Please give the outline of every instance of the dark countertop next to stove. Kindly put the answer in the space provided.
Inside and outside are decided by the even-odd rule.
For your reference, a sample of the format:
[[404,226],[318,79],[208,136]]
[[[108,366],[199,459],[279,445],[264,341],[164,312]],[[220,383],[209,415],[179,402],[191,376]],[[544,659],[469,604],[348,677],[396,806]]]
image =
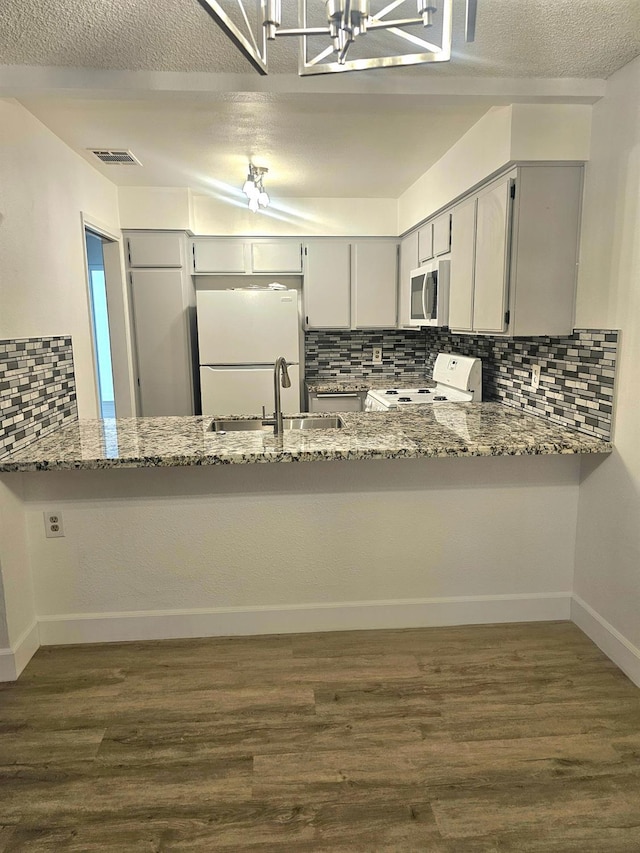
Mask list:
[[500,456],[610,453],[612,444],[496,403],[437,403],[410,407],[386,413],[350,413],[342,415],[343,429],[288,432],[281,439],[266,431],[214,433],[209,428],[211,417],[177,417],[74,421],[19,452],[0,458],[0,472],[22,472],[52,470],[194,466],[315,461],[443,457],[495,457]]

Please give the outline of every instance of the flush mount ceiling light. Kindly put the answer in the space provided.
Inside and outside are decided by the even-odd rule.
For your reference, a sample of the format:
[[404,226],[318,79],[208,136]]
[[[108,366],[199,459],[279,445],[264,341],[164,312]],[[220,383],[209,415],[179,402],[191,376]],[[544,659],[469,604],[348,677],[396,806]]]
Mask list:
[[264,167],[257,167],[250,163],[248,175],[242,189],[247,196],[249,209],[253,212],[257,212],[261,207],[265,208],[268,206],[270,199],[263,186],[263,176],[268,172],[268,168]]
[[[267,75],[267,42],[280,37],[296,37],[300,39],[299,72],[301,76],[356,70],[449,61],[451,57],[453,0],[391,0],[387,3],[374,0],[298,0],[298,27],[282,28],[282,0],[198,0],[259,73]],[[466,0],[465,41],[474,42],[477,5],[477,0]],[[398,53],[399,48],[408,46],[420,49],[417,53]],[[426,28],[429,32],[430,40],[423,39],[420,33]]]

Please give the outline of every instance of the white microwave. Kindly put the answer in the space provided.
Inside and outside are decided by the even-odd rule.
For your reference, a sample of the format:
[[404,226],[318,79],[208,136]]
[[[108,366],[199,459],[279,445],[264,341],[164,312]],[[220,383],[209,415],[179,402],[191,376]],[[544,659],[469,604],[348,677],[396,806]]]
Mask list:
[[424,265],[410,273],[410,305],[408,325],[413,326],[446,326],[448,322],[450,260],[435,260]]

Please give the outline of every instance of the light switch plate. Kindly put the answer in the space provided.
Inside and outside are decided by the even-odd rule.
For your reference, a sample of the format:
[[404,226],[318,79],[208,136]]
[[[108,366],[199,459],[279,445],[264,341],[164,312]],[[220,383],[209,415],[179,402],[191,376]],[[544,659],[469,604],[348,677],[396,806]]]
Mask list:
[[540,382],[541,370],[540,365],[532,365],[531,378],[531,388],[535,391],[539,386]]

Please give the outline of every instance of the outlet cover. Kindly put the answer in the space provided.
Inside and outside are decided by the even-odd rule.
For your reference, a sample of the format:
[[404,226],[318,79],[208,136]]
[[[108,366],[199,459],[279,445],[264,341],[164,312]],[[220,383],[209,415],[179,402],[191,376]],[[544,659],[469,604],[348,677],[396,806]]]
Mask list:
[[45,533],[47,538],[59,538],[65,536],[63,524],[63,520],[61,511],[57,509],[51,509],[43,512],[45,528]]
[[382,360],[383,352],[382,347],[373,347],[373,351],[372,364],[382,364]]

